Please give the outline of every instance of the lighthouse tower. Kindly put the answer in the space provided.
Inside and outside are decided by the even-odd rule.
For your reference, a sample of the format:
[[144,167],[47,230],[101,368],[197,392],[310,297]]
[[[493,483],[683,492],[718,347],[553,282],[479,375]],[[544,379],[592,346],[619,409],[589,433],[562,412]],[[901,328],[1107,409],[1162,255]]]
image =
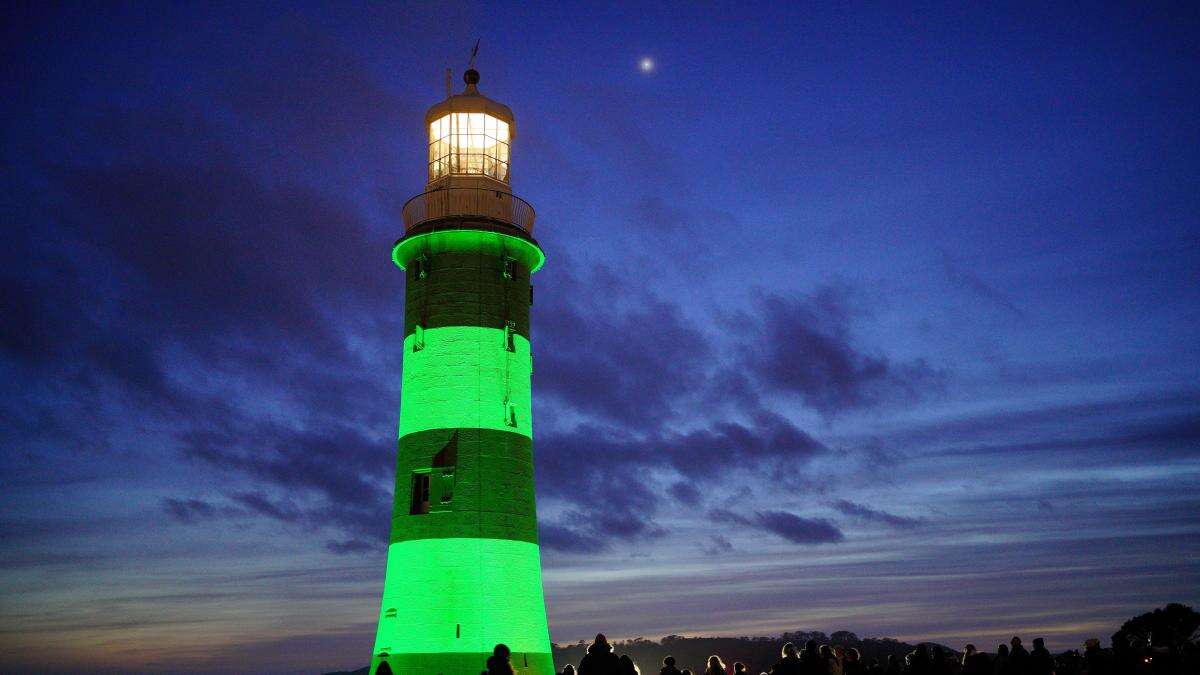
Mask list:
[[512,110],[478,92],[479,73],[472,68],[465,73],[466,89],[431,107],[424,118],[428,136],[428,181],[426,191],[409,200],[403,208],[404,233],[392,250],[393,261],[406,273],[402,383],[397,467],[387,569],[370,675],[479,675],[497,643],[509,646],[514,670],[521,675],[553,675],[543,593],[536,519],[532,447],[530,322],[531,274],[541,267],[545,258],[533,235],[534,209],[510,190],[510,145],[516,133]]

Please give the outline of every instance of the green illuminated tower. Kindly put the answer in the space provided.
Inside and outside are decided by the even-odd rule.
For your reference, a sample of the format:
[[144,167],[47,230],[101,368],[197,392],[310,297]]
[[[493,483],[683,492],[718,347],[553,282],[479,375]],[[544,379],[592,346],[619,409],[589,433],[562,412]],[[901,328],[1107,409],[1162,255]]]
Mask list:
[[429,133],[429,180],[426,191],[408,201],[403,210],[405,233],[391,251],[395,263],[406,272],[402,385],[397,469],[386,575],[371,674],[479,675],[496,643],[509,645],[517,674],[553,675],[543,593],[537,532],[532,449],[530,324],[531,274],[540,268],[545,258],[533,235],[534,210],[509,190],[509,147],[516,130],[510,109],[478,93],[479,73],[468,69],[465,90],[431,107],[424,120]]

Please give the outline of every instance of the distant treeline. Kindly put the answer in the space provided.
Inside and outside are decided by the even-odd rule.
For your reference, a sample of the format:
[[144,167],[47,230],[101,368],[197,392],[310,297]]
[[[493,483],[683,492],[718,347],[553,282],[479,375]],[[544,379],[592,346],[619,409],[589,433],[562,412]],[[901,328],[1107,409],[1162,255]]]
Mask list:
[[[837,631],[828,635],[820,631],[808,632],[784,632],[777,637],[686,637],[675,635],[666,636],[659,642],[642,638],[613,642],[615,654],[628,654],[639,667],[642,675],[656,675],[665,656],[670,655],[675,657],[678,669],[690,669],[694,673],[704,673],[706,658],[718,653],[726,664],[742,661],[752,674],[767,671],[779,658],[783,643],[792,642],[801,648],[807,640],[814,640],[820,644],[832,644],[857,648],[866,663],[876,658],[883,664],[889,655],[894,655],[903,662],[904,655],[914,650],[915,645],[888,638],[860,638],[850,631]],[[589,643],[582,641],[569,645],[552,644],[553,659],[560,671],[566,663],[577,665],[584,655]],[[948,654],[958,654],[955,650],[943,647]]]

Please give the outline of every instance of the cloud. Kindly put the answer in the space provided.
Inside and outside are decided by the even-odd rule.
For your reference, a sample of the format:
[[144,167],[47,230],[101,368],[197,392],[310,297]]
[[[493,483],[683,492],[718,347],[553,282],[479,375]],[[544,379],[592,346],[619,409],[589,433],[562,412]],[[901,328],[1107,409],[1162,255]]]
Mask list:
[[942,264],[943,271],[951,282],[992,303],[1019,318],[1024,318],[1025,314],[1009,297],[984,281],[980,276],[957,265],[947,254],[943,253]]
[[585,554],[602,552],[608,550],[609,546],[605,540],[591,533],[572,528],[568,526],[542,519],[538,524],[540,546],[557,551],[568,553],[580,553]]
[[380,545],[356,539],[341,541],[330,541],[325,544],[325,548],[333,553],[341,555],[365,553],[371,552],[379,549]]
[[594,270],[586,282],[573,275],[565,263],[538,282],[556,287],[551,302],[534,306],[534,327],[537,337],[537,360],[534,381],[537,392],[563,406],[605,422],[640,428],[655,428],[673,413],[678,401],[703,384],[711,347],[707,337],[685,318],[679,305],[642,293],[630,293],[614,271],[603,267]]
[[746,342],[755,346],[742,350],[745,363],[761,383],[779,392],[796,394],[809,406],[827,416],[854,409],[867,408],[896,400],[912,400],[939,387],[943,376],[922,359],[897,363],[882,355],[869,355],[855,348],[850,337],[850,307],[848,293],[844,287],[827,286],[807,296],[788,297],[776,294],[762,294],[754,311],[743,315],[754,337]]
[[163,498],[162,504],[165,511],[176,520],[183,523],[192,523],[204,519],[215,517],[218,512],[217,508],[205,501],[197,499],[188,499],[182,500],[174,498]]
[[672,496],[683,505],[696,507],[701,501],[701,492],[693,485],[684,481],[679,481],[672,484],[669,489]]
[[700,547],[702,552],[711,556],[731,552],[734,548],[732,543],[726,537],[716,534],[712,534],[706,541],[701,543]]
[[272,500],[263,494],[259,493],[241,493],[233,495],[233,499],[244,506],[252,512],[290,523],[298,522],[302,516],[300,509],[289,500]]
[[758,413],[751,424],[724,422],[685,433],[660,432],[647,436],[636,436],[620,430],[586,425],[540,438],[536,455],[539,496],[570,504],[577,522],[572,525],[591,536],[627,540],[661,536],[664,530],[653,521],[666,496],[691,505],[699,504],[704,487],[718,484],[734,473],[775,476],[781,485],[792,484],[809,460],[829,450],[786,419],[770,413]]
[[923,519],[900,516],[843,499],[839,499],[833,502],[834,508],[846,515],[867,521],[878,522],[900,529],[911,529],[924,523]]
[[825,543],[837,543],[844,540],[844,534],[831,522],[824,519],[803,518],[787,511],[772,510],[756,511],[752,517],[747,517],[726,509],[714,509],[709,512],[710,518],[716,522],[731,523],[772,533],[792,543],[802,545],[817,545]]
[[212,467],[242,474],[289,495],[317,497],[316,501],[308,500],[302,505],[291,499],[272,499],[264,492],[236,494],[233,499],[257,514],[312,528],[334,527],[359,539],[382,541],[387,533],[390,498],[373,477],[384,475],[391,464],[386,446],[371,441],[355,431],[344,427],[328,427],[319,432],[300,432],[255,420],[245,420],[233,428],[208,431],[194,430],[180,436],[187,455]]

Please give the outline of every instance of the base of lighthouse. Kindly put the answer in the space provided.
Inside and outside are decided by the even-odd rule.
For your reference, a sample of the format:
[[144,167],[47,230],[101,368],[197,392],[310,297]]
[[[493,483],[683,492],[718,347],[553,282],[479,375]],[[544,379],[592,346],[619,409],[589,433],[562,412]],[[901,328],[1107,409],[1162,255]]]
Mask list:
[[[371,675],[388,675],[389,672],[398,675],[448,675],[460,673],[478,675],[486,670],[486,659],[490,654],[412,654],[396,655],[386,659],[375,657],[370,671]],[[529,654],[525,662],[529,665],[524,666],[519,658],[514,660],[513,669],[517,675],[535,674],[540,675],[555,675],[555,670],[549,653],[542,654]]]
[[389,547],[385,587],[371,675],[376,675],[384,663],[393,674],[450,675],[479,675],[497,643],[504,643],[511,649],[513,670],[522,675],[551,675],[555,672],[550,653],[542,587],[539,546],[529,542],[504,539],[462,538],[439,538],[395,542]]

